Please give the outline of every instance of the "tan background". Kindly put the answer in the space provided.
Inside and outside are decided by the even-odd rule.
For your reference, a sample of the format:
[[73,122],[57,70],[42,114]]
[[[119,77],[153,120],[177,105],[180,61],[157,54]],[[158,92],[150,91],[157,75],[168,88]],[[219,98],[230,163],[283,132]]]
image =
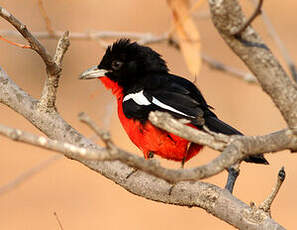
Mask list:
[[[198,229],[234,229],[231,226],[213,217],[202,209],[172,206],[153,202],[131,194],[112,182],[76,162],[63,158],[12,191],[0,196],[0,229],[60,229],[52,212],[58,213],[65,230],[86,229]],[[90,30],[108,30],[162,33],[169,29],[171,24],[171,15],[165,0],[53,0],[44,0],[55,29],[82,32]],[[265,134],[285,127],[285,124],[276,108],[258,86],[248,84],[219,72],[215,72],[204,65],[198,79],[198,84],[210,104],[216,108],[216,113],[224,120],[249,135]],[[65,60],[62,78],[58,95],[58,108],[61,114],[77,129],[88,136],[93,136],[92,132],[77,121],[77,112],[84,111],[90,114],[103,127],[105,123],[102,118],[105,114],[105,110],[112,100],[111,94],[103,89],[102,85],[91,82],[81,82],[77,80],[78,74],[88,67],[97,63],[105,51],[94,41],[73,41]],[[296,191],[296,156],[287,152],[275,155],[268,155],[271,166],[261,166],[243,163],[240,177],[235,189],[235,195],[245,202],[255,201],[258,205],[270,191],[279,168],[284,165],[287,173],[287,179],[272,208],[272,214],[274,219],[289,229],[295,229],[297,216],[296,207],[297,202]],[[39,97],[45,77],[44,66],[40,58],[30,50],[23,50],[0,41],[0,65],[6,70],[16,83],[35,97]],[[25,171],[51,156],[54,153],[8,140],[0,136],[0,186],[6,184]],[[263,7],[271,18],[273,24],[295,60],[297,48],[296,11],[297,1],[266,0]],[[233,66],[245,68],[233,53],[227,48],[209,20],[196,20],[201,33],[203,52]],[[13,13],[34,31],[44,31],[44,24],[35,0],[2,0],[1,5]],[[185,76],[189,76],[182,56],[172,48],[163,44],[153,46],[167,61],[172,72]],[[5,106],[0,105],[0,123],[36,133],[41,133],[20,116]],[[131,143],[119,124],[114,107],[111,119],[111,131],[115,142],[124,149],[141,154]],[[206,149],[200,155],[189,162],[186,167],[200,165],[217,156],[216,152]],[[258,18],[255,25],[276,55],[281,56]],[[220,186],[224,185],[226,178],[226,172],[207,180]],[[56,41],[44,40],[42,42],[53,52]],[[13,29],[9,24],[0,19],[0,29]],[[179,167],[179,164],[163,161],[164,166]],[[244,6],[247,13],[251,12],[252,6],[248,4]],[[202,10],[207,11],[207,3]],[[21,38],[14,40],[24,42]]]

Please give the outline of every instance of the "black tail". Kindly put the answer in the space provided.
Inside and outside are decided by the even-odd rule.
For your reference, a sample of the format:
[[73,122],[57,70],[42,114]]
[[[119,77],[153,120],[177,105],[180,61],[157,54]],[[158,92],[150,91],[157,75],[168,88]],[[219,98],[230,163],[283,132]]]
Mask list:
[[[214,132],[220,133],[228,135],[243,135],[242,133],[220,120],[215,116],[206,116],[204,117],[205,121],[205,124],[208,129]],[[268,165],[270,163],[264,158],[263,154],[259,154],[259,155],[250,156],[244,159],[246,162],[250,162],[260,164],[264,164]]]

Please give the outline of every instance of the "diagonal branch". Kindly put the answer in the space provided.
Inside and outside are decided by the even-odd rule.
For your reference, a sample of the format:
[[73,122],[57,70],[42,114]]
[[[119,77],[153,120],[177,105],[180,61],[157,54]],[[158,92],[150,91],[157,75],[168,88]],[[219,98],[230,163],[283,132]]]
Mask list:
[[48,16],[46,11],[42,0],[38,0],[37,3],[38,1],[38,6],[39,8],[45,23],[46,27],[46,29],[50,35],[51,36],[55,35],[54,34],[54,31],[52,26],[50,18]]
[[62,156],[60,155],[55,155],[51,156],[47,159],[41,162],[23,173],[18,176],[8,183],[4,185],[0,186],[0,196],[14,189],[19,186],[30,178],[37,174],[38,173],[42,170],[48,167],[55,162],[60,159],[61,159]]
[[25,25],[16,18],[9,12],[7,10],[0,6],[0,16],[6,20],[18,30],[22,35],[29,43],[32,49],[36,51],[40,56],[43,60],[49,73],[52,75],[54,75],[60,72],[61,71],[60,67],[56,64],[54,60],[48,52],[44,47],[31,33],[27,28],[26,25]]
[[[296,65],[291,56],[289,52],[284,44],[280,38],[269,18],[265,11],[262,10],[261,15],[263,21],[267,28],[268,32],[273,39],[282,54],[283,58],[285,59],[286,63],[288,66],[292,76],[296,83],[297,81],[297,74]],[[253,1],[256,5],[256,0],[252,0]]]
[[273,55],[269,49],[262,40],[255,30],[249,27],[242,33],[240,38],[233,36],[233,31],[235,30],[243,24],[245,20],[240,6],[236,0],[209,0],[209,3],[213,22],[222,37],[231,48],[242,60],[248,67],[256,77],[262,88],[271,98],[280,111],[285,120],[290,127],[293,128],[297,126],[297,86],[290,79],[278,61]]
[[31,49],[31,46],[30,45],[26,45],[14,42],[7,39],[6,39],[0,35],[0,39],[12,45],[22,48],[27,49]]

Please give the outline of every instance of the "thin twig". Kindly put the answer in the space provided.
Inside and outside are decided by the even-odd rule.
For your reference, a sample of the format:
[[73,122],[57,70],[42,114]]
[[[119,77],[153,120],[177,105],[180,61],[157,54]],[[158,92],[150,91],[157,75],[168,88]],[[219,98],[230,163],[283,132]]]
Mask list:
[[38,173],[54,163],[55,162],[63,157],[64,156],[56,154],[52,156],[51,156],[47,159],[36,165],[28,170],[24,172],[8,183],[7,184],[0,187],[0,195],[2,195],[6,193],[11,191],[19,186]]
[[42,0],[38,0],[38,5],[41,13],[46,25],[46,29],[50,35],[51,36],[53,36],[54,35],[54,31],[52,26],[51,21],[47,14],[46,10],[43,4],[43,1]]
[[78,114],[78,116],[80,121],[86,124],[95,132],[97,136],[101,138],[101,140],[105,143],[107,148],[110,150],[116,150],[116,149],[111,139],[110,133],[99,128],[95,123],[86,113],[82,112]]
[[[262,10],[261,16],[266,27],[268,31],[268,32],[278,47],[282,55],[285,60],[293,78],[295,81],[296,83],[297,81],[297,74],[295,60],[294,62],[288,50],[285,45],[280,38],[280,37],[276,31],[268,16],[264,10]],[[256,0],[252,0],[253,4],[257,4],[257,2]]]
[[64,230],[63,226],[56,212],[54,212],[53,215],[54,215],[59,226],[60,230]]
[[6,20],[18,30],[22,35],[29,43],[32,49],[36,51],[40,56],[43,60],[50,74],[54,75],[60,72],[60,69],[56,64],[51,56],[45,48],[37,39],[27,28],[25,25],[16,18],[9,12],[7,10],[0,6],[0,17],[4,18]]
[[267,198],[259,205],[259,209],[261,209],[266,212],[271,216],[271,206],[279,191],[285,179],[286,175],[284,168],[283,166],[278,172],[277,181],[271,192]]
[[232,33],[232,35],[237,36],[235,35],[240,35],[254,20],[260,13],[261,15],[261,11],[264,0],[259,0],[258,3],[258,4],[252,15],[250,17],[239,29]]
[[31,49],[31,46],[30,45],[26,45],[14,42],[6,39],[0,35],[0,39],[10,44],[18,47],[27,49]]
[[215,70],[224,72],[239,79],[246,81],[248,83],[253,84],[257,84],[258,82],[256,78],[251,73],[245,72],[244,71],[231,66],[228,66],[223,63],[216,60],[207,55],[203,54],[202,55],[202,60],[211,68]]

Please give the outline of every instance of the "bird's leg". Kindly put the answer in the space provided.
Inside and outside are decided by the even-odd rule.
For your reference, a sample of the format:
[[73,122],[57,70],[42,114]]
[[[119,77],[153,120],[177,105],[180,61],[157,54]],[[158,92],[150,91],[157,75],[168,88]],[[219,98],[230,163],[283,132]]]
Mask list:
[[234,165],[227,169],[228,173],[228,177],[227,182],[225,186],[225,189],[229,190],[230,194],[231,192],[232,194],[235,183],[240,171],[239,166],[239,164],[235,164],[237,165]]
[[[132,176],[132,175],[138,171],[138,169],[134,169],[126,176],[126,180],[127,179]],[[154,152],[150,152],[152,151],[148,152],[147,157],[147,159],[152,159],[154,156]]]

